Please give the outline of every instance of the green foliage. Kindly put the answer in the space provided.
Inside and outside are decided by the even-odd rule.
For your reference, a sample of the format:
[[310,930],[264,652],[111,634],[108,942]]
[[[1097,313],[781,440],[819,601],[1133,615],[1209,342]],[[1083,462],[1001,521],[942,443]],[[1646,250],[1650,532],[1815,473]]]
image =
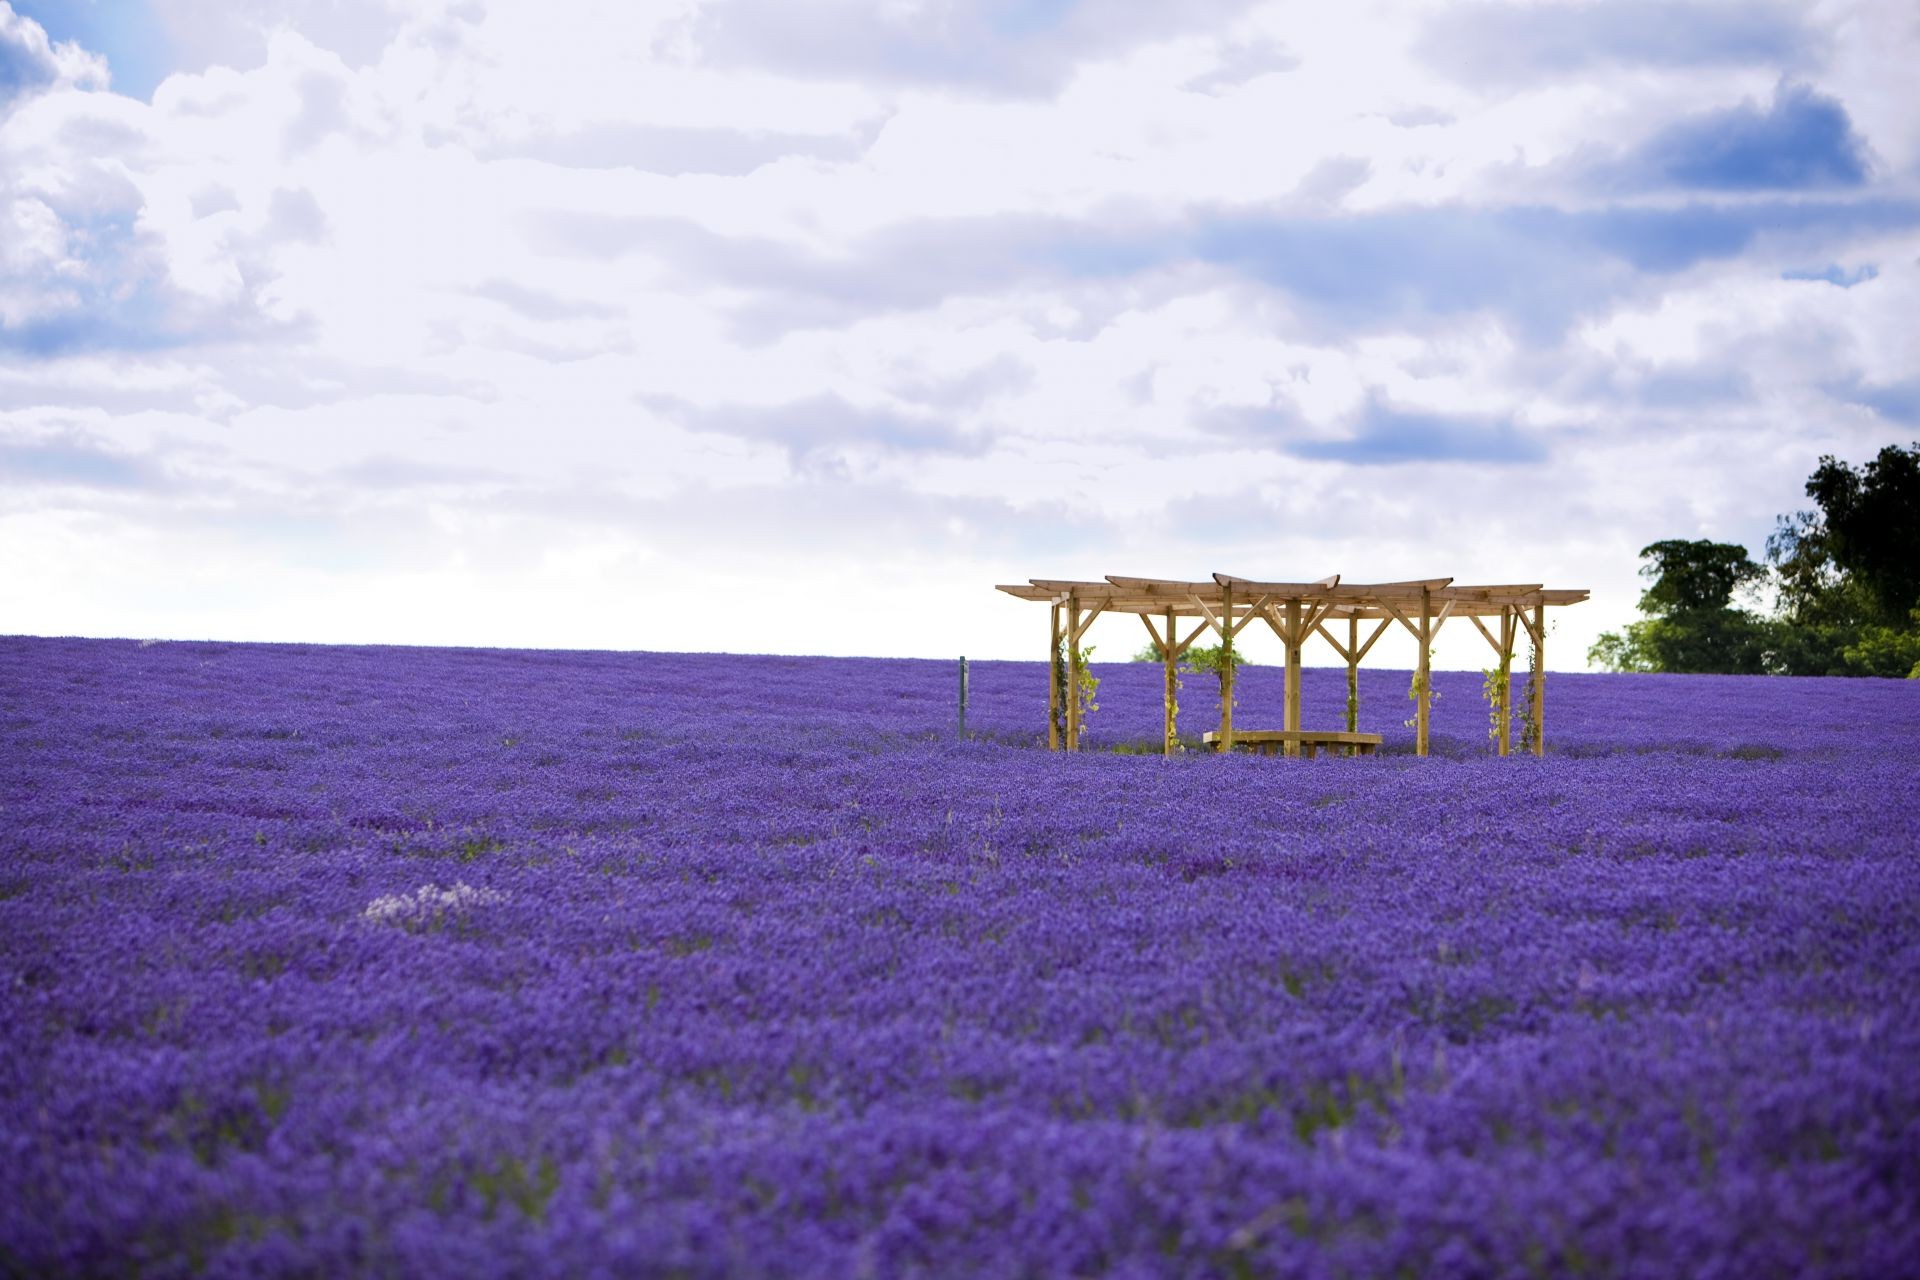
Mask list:
[[1863,630],[1858,641],[1843,650],[1842,656],[1850,671],[1866,675],[1920,679],[1920,607],[1916,607],[1909,615],[1908,625],[1902,629],[1885,626],[1874,626]]
[[1051,708],[1053,738],[1062,743],[1066,741],[1066,692],[1068,688],[1068,663],[1065,648],[1065,641],[1063,637],[1056,645],[1052,657],[1054,687],[1063,692],[1058,704]]
[[1096,647],[1088,646],[1079,653],[1079,682],[1075,693],[1079,700],[1079,723],[1084,728],[1088,714],[1100,709],[1095,697],[1101,681],[1091,673],[1089,664]]
[[1869,622],[1898,627],[1907,624],[1911,610],[1920,604],[1920,442],[1907,451],[1890,444],[1860,470],[1825,455],[1805,488],[1820,508],[1817,526],[1822,548],[1842,577],[1859,587]]
[[1070,677],[1071,666],[1067,643],[1063,637],[1054,655],[1055,678],[1063,696],[1055,717],[1055,729],[1061,741],[1065,742],[1067,698],[1076,698],[1078,706],[1078,722],[1083,732],[1089,714],[1099,709],[1095,696],[1101,680],[1090,672],[1089,665],[1096,646],[1088,646],[1078,651],[1079,665],[1079,679],[1076,687]]
[[1538,702],[1538,690],[1535,677],[1540,668],[1540,644],[1530,638],[1528,649],[1528,676],[1523,691],[1521,749],[1522,753],[1532,753],[1536,748],[1537,741],[1536,720]]
[[1482,694],[1488,705],[1489,726],[1488,733],[1489,740],[1496,743],[1501,739],[1503,726],[1510,726],[1512,714],[1510,691],[1510,678],[1504,675],[1499,666],[1482,670],[1483,679]]
[[1898,676],[1910,674],[1920,653],[1920,506],[1920,442],[1907,449],[1889,445],[1859,470],[1825,455],[1805,487],[1820,509],[1781,517],[1767,543],[1767,557],[1774,570],[1779,616],[1769,668],[1789,674]]
[[[1423,693],[1428,694],[1428,705],[1438,701],[1441,695],[1438,691],[1432,690],[1429,673],[1416,668],[1411,679],[1407,697],[1416,704],[1416,715],[1403,721],[1403,727],[1416,728],[1418,723],[1417,707]],[[1438,653],[1438,649],[1429,649],[1429,660]]]
[[1359,700],[1357,666],[1349,664],[1347,671],[1346,731],[1355,733],[1358,729]]
[[1654,583],[1642,596],[1639,605],[1641,612],[1658,616],[1728,608],[1735,592],[1764,578],[1766,569],[1751,560],[1743,546],[1705,541],[1664,540],[1643,548],[1639,554],[1646,563],[1639,572]]
[[1183,656],[1184,670],[1193,674],[1214,676],[1223,698],[1227,695],[1231,674],[1243,665],[1248,665],[1238,652],[1229,649],[1224,644],[1203,648],[1189,648]]
[[1586,658],[1589,664],[1613,672],[1650,672],[1658,669],[1648,634],[1651,623],[1645,620],[1629,624],[1620,632],[1603,632],[1589,648]]
[[548,1205],[559,1186],[559,1169],[550,1156],[542,1156],[532,1171],[517,1157],[503,1154],[491,1166],[472,1171],[467,1182],[483,1198],[486,1219],[492,1220],[503,1205],[511,1204],[527,1219],[536,1223],[544,1222]]
[[1666,540],[1643,547],[1641,575],[1653,581],[1638,603],[1646,617],[1618,632],[1603,633],[1588,652],[1588,662],[1616,671],[1710,672],[1758,674],[1765,670],[1771,632],[1765,620],[1748,611],[1732,607],[1734,592],[1757,585],[1767,571],[1750,559],[1743,546],[1707,541]]

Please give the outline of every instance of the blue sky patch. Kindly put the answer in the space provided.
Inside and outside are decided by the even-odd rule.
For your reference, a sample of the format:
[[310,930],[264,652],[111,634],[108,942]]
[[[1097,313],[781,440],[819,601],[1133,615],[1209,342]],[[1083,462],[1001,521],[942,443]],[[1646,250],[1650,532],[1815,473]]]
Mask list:
[[1814,191],[1858,187],[1866,181],[1870,167],[1865,147],[1842,103],[1803,86],[1782,85],[1765,111],[1750,103],[1681,121],[1655,135],[1613,171],[1614,182],[1629,186],[1670,187],[1710,191]]
[[1544,459],[1547,451],[1540,441],[1520,431],[1511,420],[1447,415],[1433,411],[1398,409],[1376,398],[1369,400],[1352,435],[1340,440],[1291,441],[1282,447],[1295,457],[1370,465],[1422,462],[1528,463]]
[[1843,288],[1850,288],[1879,277],[1879,269],[1875,266],[1866,263],[1849,270],[1835,263],[1822,268],[1807,268],[1791,269],[1782,273],[1782,279],[1797,281],[1821,281]]
[[[41,24],[52,43],[73,41],[108,60],[113,91],[145,100],[150,98],[155,87],[174,69],[172,43],[147,0],[10,0],[15,11]],[[0,70],[0,94],[4,94],[4,72]]]

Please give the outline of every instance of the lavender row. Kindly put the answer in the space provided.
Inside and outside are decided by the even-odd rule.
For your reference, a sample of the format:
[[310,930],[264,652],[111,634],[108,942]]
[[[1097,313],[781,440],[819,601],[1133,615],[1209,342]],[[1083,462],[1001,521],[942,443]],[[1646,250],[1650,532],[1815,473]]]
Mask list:
[[[1920,863],[1920,688],[1895,682],[1550,676],[1547,760],[1491,758],[1477,674],[1437,675],[1436,759],[1411,758],[1405,673],[1364,673],[1362,719],[1402,753],[1351,761],[1044,753],[1045,671],[1037,664],[976,664],[970,742],[954,743],[951,663],[192,645],[0,640],[0,1274],[150,1274],[1340,1274],[1903,1275],[1920,1249]],[[1092,746],[1157,738],[1159,671],[1105,667]],[[1238,721],[1278,720],[1278,672],[1243,677]],[[1307,672],[1307,721],[1338,722],[1343,673]],[[1211,727],[1204,682],[1188,677],[1183,715]]]

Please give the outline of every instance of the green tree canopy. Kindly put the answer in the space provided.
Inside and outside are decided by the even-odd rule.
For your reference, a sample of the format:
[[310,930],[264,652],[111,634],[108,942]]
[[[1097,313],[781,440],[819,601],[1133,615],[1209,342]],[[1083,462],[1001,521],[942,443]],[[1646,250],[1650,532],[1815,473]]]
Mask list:
[[1664,617],[1676,613],[1730,609],[1735,591],[1765,578],[1766,569],[1752,560],[1744,546],[1707,541],[1663,540],[1641,549],[1641,576],[1654,579],[1651,587],[1643,593],[1638,606],[1642,612]]
[[1589,651],[1588,660],[1612,670],[1757,674],[1765,670],[1768,630],[1764,621],[1751,612],[1733,607],[1734,594],[1765,579],[1766,569],[1752,560],[1743,546],[1709,541],[1663,540],[1641,549],[1641,575],[1653,581],[1640,598],[1639,610],[1649,616],[1618,633],[1604,633]]
[[1777,582],[1780,613],[1773,667],[1791,674],[1909,675],[1920,671],[1920,442],[1906,449],[1890,445],[1859,469],[1825,455],[1805,487],[1818,508],[1781,517],[1766,549]]

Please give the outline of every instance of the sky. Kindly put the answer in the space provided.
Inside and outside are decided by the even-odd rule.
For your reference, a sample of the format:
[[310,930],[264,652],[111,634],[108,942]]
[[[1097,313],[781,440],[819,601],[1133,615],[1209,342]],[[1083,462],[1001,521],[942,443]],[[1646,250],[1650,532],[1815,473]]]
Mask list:
[[[1030,577],[1453,579],[1590,588],[1592,600],[1555,615],[1547,666],[1580,670],[1593,637],[1636,617],[1638,548],[1666,537],[1762,544],[1825,453],[1855,462],[1920,437],[1920,15],[1909,0],[1252,3],[1248,0],[703,0],[489,4],[469,0],[0,0],[0,633],[1039,659],[1046,611],[991,590]],[[1440,637],[1436,666],[1484,668],[1492,651],[1458,627]],[[1089,633],[1103,660],[1138,649],[1145,632],[1117,617]],[[1396,636],[1376,660],[1409,666],[1412,648]]]

